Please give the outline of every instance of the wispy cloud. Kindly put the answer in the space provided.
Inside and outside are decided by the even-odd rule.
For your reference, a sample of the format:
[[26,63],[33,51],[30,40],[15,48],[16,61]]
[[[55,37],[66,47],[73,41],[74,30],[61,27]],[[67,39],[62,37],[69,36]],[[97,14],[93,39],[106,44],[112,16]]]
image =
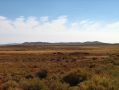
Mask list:
[[67,16],[61,16],[54,19],[51,19],[47,16],[41,17],[39,18],[31,16],[29,17],[20,16],[14,20],[8,18],[3,16],[0,16],[0,43],[16,42],[33,41],[48,41],[52,42],[69,41],[88,41],[97,40],[107,42],[119,42],[119,21],[115,22],[107,23],[103,23],[98,21],[86,20],[81,20],[83,21],[69,23],[68,21],[69,21]]

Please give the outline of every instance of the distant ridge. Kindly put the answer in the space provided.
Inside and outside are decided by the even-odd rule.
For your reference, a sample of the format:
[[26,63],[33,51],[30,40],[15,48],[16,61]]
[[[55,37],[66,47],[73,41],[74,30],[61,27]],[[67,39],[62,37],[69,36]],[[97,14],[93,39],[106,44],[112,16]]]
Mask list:
[[111,43],[107,43],[96,41],[88,41],[83,43],[84,44],[109,44]]
[[105,43],[97,41],[87,41],[85,42],[59,42],[55,43],[43,42],[25,42],[20,45],[84,45],[97,44],[111,44],[109,43]]
[[25,42],[21,44],[24,45],[40,45],[49,44],[51,43],[45,42]]
[[[33,45],[31,46],[36,45],[100,45],[113,44],[111,43],[107,43],[96,41],[88,41],[84,42],[53,42],[55,43],[47,42],[31,42],[17,43],[3,44],[0,45],[1,46],[10,46],[19,45],[23,45],[27,46],[28,45]],[[113,43],[115,44],[119,44],[119,43]]]

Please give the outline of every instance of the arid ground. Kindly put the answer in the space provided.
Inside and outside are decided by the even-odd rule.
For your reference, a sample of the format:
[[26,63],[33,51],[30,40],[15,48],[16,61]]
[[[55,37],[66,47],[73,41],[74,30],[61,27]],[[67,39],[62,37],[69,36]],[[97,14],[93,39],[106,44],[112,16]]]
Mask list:
[[22,45],[0,46],[0,90],[119,90],[119,45],[111,45],[106,44],[102,45],[38,45]]

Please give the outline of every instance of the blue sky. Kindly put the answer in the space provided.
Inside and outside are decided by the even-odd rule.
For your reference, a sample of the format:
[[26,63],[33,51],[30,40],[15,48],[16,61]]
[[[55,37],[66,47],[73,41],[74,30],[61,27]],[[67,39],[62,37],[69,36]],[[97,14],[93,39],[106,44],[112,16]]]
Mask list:
[[[114,39],[118,38],[118,37],[114,35],[115,33],[119,32],[118,24],[119,22],[119,0],[0,0],[0,37],[1,43],[21,42],[28,41],[47,41],[51,42],[70,41],[85,41],[89,40],[90,41],[97,40],[107,42],[119,42],[119,41]],[[99,37],[95,38],[99,32],[102,36],[102,34],[107,34],[107,36]],[[89,35],[88,37],[84,37],[79,34]],[[55,28],[60,28],[59,27],[63,30],[60,31]],[[44,30],[49,28],[50,26],[51,31],[49,30]],[[61,38],[60,36],[62,36],[67,39],[65,39]],[[45,19],[47,21],[42,21],[41,19]],[[29,29],[30,29],[29,32],[24,30]],[[24,39],[20,39],[20,37],[24,37]],[[33,26],[31,30],[30,26]],[[37,29],[33,28],[33,27],[37,27]],[[92,34],[95,34],[93,38]],[[32,21],[32,25],[27,22],[31,23]],[[111,35],[111,34],[113,31],[113,35]],[[112,40],[107,40],[109,38]],[[43,24],[41,26],[40,22],[41,23]],[[108,29],[110,30],[108,32],[107,28]],[[102,30],[97,30],[100,29]],[[36,36],[38,37],[33,37]]]
[[118,13],[119,5],[119,0],[0,0],[0,13],[3,17],[4,16],[12,18],[15,18],[19,16],[38,16],[36,17],[44,16],[49,16],[54,18],[55,17],[62,15],[69,15],[67,16],[71,19],[82,19],[87,18],[96,19],[101,20],[99,19],[108,20],[115,20],[119,19],[119,11]]

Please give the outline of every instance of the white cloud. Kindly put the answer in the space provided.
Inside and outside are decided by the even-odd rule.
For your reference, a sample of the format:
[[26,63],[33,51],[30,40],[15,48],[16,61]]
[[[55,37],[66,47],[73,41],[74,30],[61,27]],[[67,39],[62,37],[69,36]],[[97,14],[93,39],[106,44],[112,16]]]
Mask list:
[[79,27],[81,31],[82,30],[85,31],[83,30],[88,31],[99,31],[103,28],[102,27],[101,23],[90,21],[84,21],[86,22],[82,21],[81,20],[80,25]]
[[115,22],[107,24],[107,26],[105,28],[109,31],[115,31],[119,32],[119,21],[117,22]]
[[84,41],[95,41],[95,40],[107,42],[119,42],[119,21],[116,22],[106,23],[105,24],[97,21],[85,20],[81,20],[83,21],[69,23],[68,20],[67,16],[61,16],[54,19],[50,20],[48,16],[41,17],[39,18],[31,16],[29,17],[20,16],[14,20],[8,18],[3,16],[0,16],[0,43],[16,42],[33,41],[43,41],[58,42],[62,41],[63,42],[67,41],[71,42]]
[[21,17],[15,18],[17,19],[10,24],[13,24],[15,26],[13,28],[17,30],[21,30],[21,32],[26,29],[25,26],[26,28],[25,22],[25,18],[23,16],[19,16]]
[[40,21],[45,22],[47,22],[49,20],[48,16],[43,16],[45,17],[40,17]]
[[36,17],[28,17],[27,21],[26,19],[26,24],[25,25],[27,30],[32,30],[36,27],[38,27],[36,26],[40,23],[38,22]]
[[6,18],[7,17],[1,16],[0,15],[0,20],[5,20]]
[[13,28],[12,23],[11,25],[11,20],[8,20],[6,17],[0,16],[0,31],[3,30],[12,30]]

